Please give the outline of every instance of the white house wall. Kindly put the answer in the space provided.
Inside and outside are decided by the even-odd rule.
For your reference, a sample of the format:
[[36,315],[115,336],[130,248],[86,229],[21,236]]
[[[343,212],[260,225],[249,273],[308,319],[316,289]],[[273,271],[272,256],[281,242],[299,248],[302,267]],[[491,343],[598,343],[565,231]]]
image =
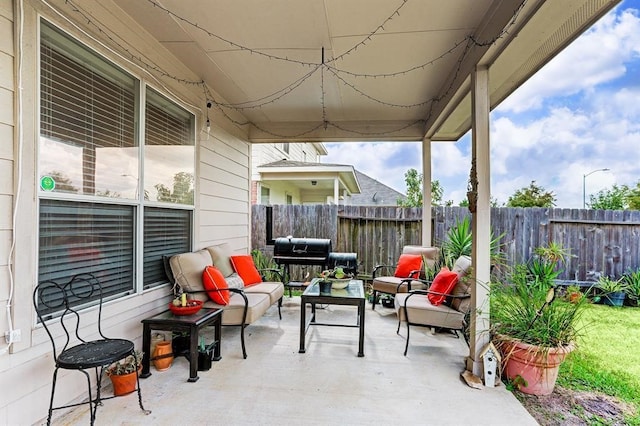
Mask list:
[[[14,74],[13,17],[13,8],[11,0],[0,0],[0,306],[6,306],[9,295],[9,286],[8,259],[11,242],[12,205],[13,201],[14,146],[13,142],[14,124],[14,96],[15,78]],[[0,330],[8,330],[7,316],[3,308],[0,312]]]
[[[40,422],[46,417],[54,364],[51,355],[51,346],[42,328],[36,326],[31,297],[37,278],[37,227],[36,159],[38,103],[38,73],[37,58],[39,17],[43,16],[88,46],[94,49],[195,114],[198,128],[203,129],[206,101],[201,87],[185,85],[166,78],[157,79],[133,64],[99,31],[79,15],[63,0],[42,1],[30,0],[0,0],[0,337],[9,327],[5,313],[9,291],[9,249],[12,243],[12,217],[17,191],[16,178],[21,168],[21,189],[17,211],[15,253],[12,259],[16,286],[12,306],[12,324],[21,330],[22,339],[7,352],[3,336],[0,341],[0,424],[32,424]],[[196,146],[196,193],[194,222],[194,249],[228,240],[236,252],[247,253],[249,245],[249,221],[250,148],[245,133],[222,119],[220,115],[213,114],[210,134],[200,131]],[[82,2],[97,23],[114,32],[168,73],[190,80],[199,79],[195,73],[185,68],[158,43],[131,21],[117,14],[118,7],[109,1]],[[140,348],[142,332],[141,319],[163,310],[170,297],[170,287],[162,286],[107,303],[103,315],[103,329],[107,335],[129,338]],[[55,401],[62,403],[85,398],[84,375],[60,373]],[[22,95],[18,96],[17,51],[22,55]],[[24,26],[20,30],[17,12],[24,5]],[[19,129],[22,134],[22,154],[18,159]],[[23,33],[23,42],[14,41],[14,34]],[[95,318],[95,310],[90,309],[84,315]],[[17,113],[17,98],[22,106],[22,114]]]

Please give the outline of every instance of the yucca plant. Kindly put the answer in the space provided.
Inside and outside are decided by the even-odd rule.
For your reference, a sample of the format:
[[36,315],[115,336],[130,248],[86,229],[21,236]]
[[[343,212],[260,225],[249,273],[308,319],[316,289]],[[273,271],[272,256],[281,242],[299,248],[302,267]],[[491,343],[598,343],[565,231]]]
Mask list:
[[454,225],[448,230],[445,241],[442,246],[443,250],[445,253],[445,258],[453,259],[454,260],[463,255],[471,256],[472,242],[472,238],[470,222],[470,218],[466,217],[461,221],[456,221]]
[[[451,268],[458,257],[463,255],[470,256],[472,248],[472,236],[470,218],[466,217],[460,221],[456,221],[454,225],[448,230],[445,240],[442,245],[442,257],[444,265]],[[505,233],[495,237],[492,230],[490,238],[491,261],[493,265],[502,264],[504,261],[504,254],[500,250],[500,241]]]

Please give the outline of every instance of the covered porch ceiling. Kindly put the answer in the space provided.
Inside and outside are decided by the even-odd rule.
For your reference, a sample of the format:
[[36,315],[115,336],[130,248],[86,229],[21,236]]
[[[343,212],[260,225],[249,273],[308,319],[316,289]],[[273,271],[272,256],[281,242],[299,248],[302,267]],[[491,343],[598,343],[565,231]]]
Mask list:
[[440,0],[192,0],[113,0],[117,5],[177,57],[205,83],[212,114],[221,114],[246,131],[251,142],[262,143],[281,141],[419,141],[425,139],[455,141],[468,131],[471,125],[470,74],[478,65],[490,68],[490,105],[492,109],[620,0],[451,0],[444,2]]

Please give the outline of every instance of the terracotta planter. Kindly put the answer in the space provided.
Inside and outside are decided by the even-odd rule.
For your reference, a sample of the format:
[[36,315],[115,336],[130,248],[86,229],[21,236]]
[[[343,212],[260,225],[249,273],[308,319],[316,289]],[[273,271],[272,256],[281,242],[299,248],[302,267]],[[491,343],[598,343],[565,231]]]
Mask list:
[[551,348],[546,352],[539,347],[516,341],[502,341],[499,346],[504,364],[504,375],[510,380],[524,393],[536,395],[547,395],[553,393],[560,365],[566,357],[574,348],[573,344],[563,347]]
[[171,342],[167,341],[163,341],[157,343],[156,347],[153,353],[153,361],[155,368],[159,371],[164,371],[170,368],[172,364],[174,358],[173,353]]
[[109,375],[113,386],[113,391],[115,396],[120,396],[128,394],[136,390],[137,381],[136,372],[126,374],[122,375]]

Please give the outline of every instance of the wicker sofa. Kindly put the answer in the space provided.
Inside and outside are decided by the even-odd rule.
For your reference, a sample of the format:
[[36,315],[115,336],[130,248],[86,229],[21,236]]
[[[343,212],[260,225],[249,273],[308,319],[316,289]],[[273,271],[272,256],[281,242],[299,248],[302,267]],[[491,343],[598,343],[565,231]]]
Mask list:
[[[231,261],[232,253],[230,246],[226,243],[220,245],[210,246],[195,252],[185,253],[172,256],[168,261],[176,292],[186,292],[189,297],[204,301],[204,307],[223,309],[222,320],[222,326],[236,326],[241,327],[241,341],[243,357],[247,357],[244,334],[244,328],[261,318],[272,305],[277,304],[280,318],[284,286],[281,281],[263,282],[245,286],[241,277],[237,274]],[[222,274],[229,288],[230,296],[228,304],[224,305],[217,304],[209,298],[210,290],[205,289],[203,281],[203,272],[207,266],[214,265]]]

